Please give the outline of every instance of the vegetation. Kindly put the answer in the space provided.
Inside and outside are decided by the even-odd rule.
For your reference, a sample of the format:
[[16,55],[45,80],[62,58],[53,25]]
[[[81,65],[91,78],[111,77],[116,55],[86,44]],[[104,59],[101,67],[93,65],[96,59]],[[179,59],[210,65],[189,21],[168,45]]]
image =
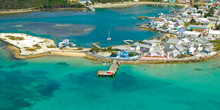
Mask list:
[[90,52],[96,52],[97,53],[101,51],[101,49],[91,46],[91,48]]
[[79,43],[77,50],[83,50],[83,49]]
[[109,56],[112,57],[116,57],[117,56],[117,52],[111,52],[113,53]]
[[217,25],[215,29],[220,30],[220,25]]
[[196,24],[196,22],[194,18],[192,18],[190,22],[190,24]]
[[185,22],[185,25],[186,27],[190,25],[190,22]]
[[138,54],[134,52],[130,52],[129,55],[129,57],[132,57],[137,55]]
[[112,52],[113,51],[112,47],[108,47],[103,49],[105,50],[103,51],[108,52]]
[[36,47],[34,48],[36,49],[40,49],[42,47],[38,44],[32,46]]
[[17,37],[9,35],[7,36],[5,36],[12,40],[23,40],[25,39],[21,37]]
[[143,44],[143,40],[139,41],[138,42],[142,44]]
[[[95,3],[105,3],[118,2],[123,2],[123,0],[92,0],[90,1],[94,4]],[[125,0],[127,1],[129,0]]]
[[161,2],[161,0],[139,0],[141,1],[154,2]]
[[198,13],[202,14],[203,12],[202,11],[198,11]]
[[210,8],[209,12],[203,16],[207,17],[213,17],[214,15],[214,8]]
[[180,54],[176,56],[179,58],[183,58],[188,56],[185,54]]
[[50,45],[52,46],[47,46],[47,48],[56,48],[56,46],[54,46]]
[[198,9],[200,7],[197,5],[193,5],[193,7]]
[[220,51],[220,40],[214,40],[210,42],[214,44],[214,46],[215,51]]
[[81,4],[71,4],[66,1],[68,0],[0,0],[0,9],[24,9],[29,8],[44,9],[61,8],[81,8],[85,6]]

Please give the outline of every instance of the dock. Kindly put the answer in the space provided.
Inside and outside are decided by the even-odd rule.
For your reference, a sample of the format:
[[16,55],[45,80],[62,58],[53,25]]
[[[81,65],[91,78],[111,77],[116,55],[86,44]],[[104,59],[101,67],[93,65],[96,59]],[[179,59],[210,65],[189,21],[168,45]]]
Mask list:
[[110,67],[108,71],[100,71],[100,69],[97,73],[97,77],[101,76],[104,77],[114,77],[116,72],[117,72],[118,67],[119,69],[119,63],[120,65],[119,61],[115,60],[114,60]]
[[137,18],[139,19],[143,19],[141,20],[147,19],[151,20],[155,18],[155,17],[144,16],[140,16],[140,17]]

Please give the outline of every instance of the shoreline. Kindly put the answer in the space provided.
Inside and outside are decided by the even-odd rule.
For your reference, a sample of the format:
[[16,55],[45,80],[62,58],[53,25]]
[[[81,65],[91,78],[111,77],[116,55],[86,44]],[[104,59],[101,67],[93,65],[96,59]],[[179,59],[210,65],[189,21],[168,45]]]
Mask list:
[[87,8],[57,8],[55,9],[19,9],[5,10],[0,10],[0,15],[3,14],[11,14],[26,13],[32,12],[45,11],[56,11],[71,10],[75,10],[73,11],[78,10],[84,10]]
[[[184,7],[188,7],[190,5],[188,4],[172,3],[156,2],[146,2],[140,1],[142,2],[123,2],[125,3],[117,2],[109,4],[108,3],[104,4],[100,3],[94,5],[90,5],[94,8],[125,8],[133,6],[144,5],[166,5],[164,6],[172,5]],[[0,10],[0,15],[3,14],[8,14],[23,13],[33,12],[42,11],[54,11],[69,10],[83,10],[86,8],[64,8],[48,9],[40,9],[28,8],[26,9],[14,9],[4,10]]]
[[[98,58],[83,52],[75,52],[69,51],[71,52],[65,51],[53,51],[45,53],[39,54],[28,56],[22,56],[21,57],[19,48],[16,47],[8,44],[7,49],[12,52],[12,53],[15,58],[22,59],[28,59],[41,57],[46,56],[60,56],[75,57],[79,57],[83,58],[97,62],[111,62],[115,59],[110,59]],[[220,56],[220,52],[219,52],[214,55],[210,57],[203,57],[199,59],[188,59],[188,60],[181,58],[176,59],[158,60],[139,60],[133,61],[129,60],[127,61],[123,60],[119,60],[121,64],[178,64],[193,63],[206,61],[210,60],[215,59]]]
[[94,8],[124,8],[133,6],[144,5],[166,5],[164,6],[172,5],[184,7],[187,7],[191,5],[187,4],[175,3],[171,3],[157,2],[147,2],[142,1],[138,2],[127,2],[121,3],[123,2],[112,3],[108,4],[108,3],[105,4],[99,3],[91,6]]

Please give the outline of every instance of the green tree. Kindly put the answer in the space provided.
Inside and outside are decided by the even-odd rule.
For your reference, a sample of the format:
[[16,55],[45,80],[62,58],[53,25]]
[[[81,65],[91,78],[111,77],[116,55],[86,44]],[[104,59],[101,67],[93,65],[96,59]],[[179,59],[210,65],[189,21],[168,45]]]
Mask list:
[[193,5],[193,7],[198,9],[200,7],[197,5]]
[[192,18],[192,21],[191,19],[190,24],[196,24],[196,22],[194,18]]
[[215,29],[220,30],[220,25],[217,25]]
[[213,17],[214,15],[214,8],[210,8],[209,13],[208,11],[207,16]]

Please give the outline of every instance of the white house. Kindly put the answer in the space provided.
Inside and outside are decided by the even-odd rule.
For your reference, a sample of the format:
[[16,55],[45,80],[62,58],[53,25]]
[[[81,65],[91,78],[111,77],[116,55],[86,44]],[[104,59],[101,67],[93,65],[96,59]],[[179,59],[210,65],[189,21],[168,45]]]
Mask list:
[[216,38],[220,38],[220,30],[211,30],[208,32],[208,36],[215,37]]

